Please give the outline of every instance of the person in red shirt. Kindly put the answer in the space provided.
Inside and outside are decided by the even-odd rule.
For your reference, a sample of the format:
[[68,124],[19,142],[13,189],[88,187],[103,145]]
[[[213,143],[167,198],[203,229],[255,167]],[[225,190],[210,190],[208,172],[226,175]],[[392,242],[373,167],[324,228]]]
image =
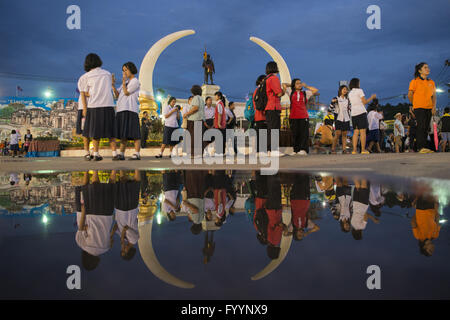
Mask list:
[[222,145],[220,148],[220,142],[216,141],[215,151],[217,155],[222,155],[225,153],[226,139],[226,116],[225,103],[226,101],[221,91],[215,92],[216,105],[214,119],[214,128],[219,130],[222,134]]
[[[255,108],[255,114],[254,118],[255,122],[256,138],[256,145],[257,153],[261,152],[260,151],[259,148],[259,144],[260,130],[267,130],[265,111],[262,111]],[[257,90],[258,90],[261,83],[267,75],[261,75],[257,78],[256,83],[256,89],[255,89],[252,97],[253,101],[253,105],[255,106],[255,100],[254,100]]]
[[280,117],[281,109],[281,97],[286,93],[285,88],[282,88],[279,79],[276,75],[279,71],[276,62],[271,61],[266,64],[266,74],[267,76],[265,82],[266,82],[267,104],[265,108],[266,123],[268,131],[267,142],[267,150],[271,152],[271,156],[283,156],[277,149],[272,152],[271,142],[272,130],[279,130],[281,127]]
[[[293,228],[293,235],[295,240],[302,240],[306,235],[311,233],[306,231],[311,226],[311,222],[309,220],[309,215],[308,211],[310,206],[310,176],[306,174],[295,174],[294,179],[294,183],[291,190],[290,194],[290,198],[291,212],[292,213],[291,220]],[[310,232],[317,231],[313,228],[315,230]]]
[[[289,118],[291,131],[293,138],[293,151],[292,156],[298,153],[301,155],[307,155],[309,151],[309,117],[307,109],[307,100],[318,92],[318,89],[308,86],[299,79],[293,79],[290,86],[292,90],[290,97],[290,114]],[[309,89],[303,92],[303,88]]]

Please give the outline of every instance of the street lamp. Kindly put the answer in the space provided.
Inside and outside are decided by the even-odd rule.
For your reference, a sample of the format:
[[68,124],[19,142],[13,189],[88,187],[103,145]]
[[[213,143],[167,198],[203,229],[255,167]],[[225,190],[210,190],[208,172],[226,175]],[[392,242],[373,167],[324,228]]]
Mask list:
[[439,93],[443,93],[444,91],[444,90],[440,88],[436,88],[436,92]]

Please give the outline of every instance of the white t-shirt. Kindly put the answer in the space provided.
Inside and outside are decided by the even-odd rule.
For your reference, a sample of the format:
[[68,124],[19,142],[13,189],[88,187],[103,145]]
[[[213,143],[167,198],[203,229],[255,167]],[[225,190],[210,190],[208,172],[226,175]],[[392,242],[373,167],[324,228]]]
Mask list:
[[[168,118],[164,118],[164,126],[173,128],[177,128],[178,127],[177,112],[173,112]],[[175,106],[173,107],[169,105],[166,105],[164,108],[163,113],[164,117],[170,112],[176,108]]]
[[351,218],[351,224],[355,230],[362,230],[366,229],[367,221],[365,221],[365,215],[367,211],[368,207],[368,205],[358,202],[353,201],[353,214]]
[[115,209],[115,219],[117,223],[118,228],[116,232],[120,237],[125,226],[129,226],[125,234],[128,241],[133,244],[137,243],[139,239],[138,224],[138,219],[139,207],[134,209],[126,211]]
[[358,88],[354,88],[349,92],[348,97],[350,101],[351,105],[351,116],[356,116],[361,114],[366,113],[366,109],[364,105],[361,100],[362,97],[366,97],[362,89]]
[[381,114],[373,110],[368,113],[369,130],[375,130],[379,129],[379,124],[380,120],[384,117]]
[[[85,222],[87,226],[87,230],[83,231],[77,231],[76,236],[76,241],[79,247],[90,254],[96,256],[100,255],[106,252],[110,249],[110,232],[112,225],[113,221],[113,217],[111,214],[110,216],[96,215],[88,214],[90,215],[86,215]],[[81,217],[81,212],[77,212],[77,223],[80,227]]]
[[213,199],[209,198],[204,198],[204,211],[207,212],[208,210],[215,211],[215,204]]
[[[84,73],[79,79],[77,84],[78,90],[80,93],[78,101],[78,110],[83,110],[83,107],[81,97],[81,90],[82,92],[84,87],[85,89],[87,81],[87,76],[86,78],[87,73]],[[88,97],[86,97],[86,101],[88,104]]]
[[210,105],[212,106],[208,107],[205,105],[205,120],[210,119],[214,119],[215,114],[215,110],[214,106]]
[[[394,123],[394,136],[399,136],[404,137],[404,127],[401,121],[397,119]],[[400,128],[398,129],[397,130],[397,125]]]
[[343,195],[338,198],[340,206],[340,214],[339,221],[346,221],[350,219],[350,207],[352,200],[352,199],[351,195]]
[[19,141],[20,135],[17,133],[13,134],[11,134],[10,137],[10,145],[18,144],[18,139]]
[[370,188],[369,203],[376,206],[381,204],[383,203],[385,199],[381,194],[381,186],[378,184],[372,184],[371,182]]
[[[170,190],[164,192],[164,198],[169,201],[174,205],[176,205],[177,202],[178,190]],[[171,205],[164,201],[163,200],[162,207],[162,211],[167,214],[168,213],[171,211],[177,212],[177,208]]]
[[234,118],[233,114],[229,108],[227,106],[226,111],[226,117],[227,115],[226,119],[227,121],[231,119],[232,118]]
[[338,102],[339,110],[337,119],[338,121],[345,122],[350,121],[350,118],[348,110],[348,104],[349,100],[345,97],[344,98],[340,97],[337,98]]
[[112,80],[111,73],[99,67],[93,69],[86,73],[86,84],[80,90],[89,93],[89,101],[88,108],[114,107],[114,101],[112,91]]
[[127,86],[127,90],[130,94],[126,96],[123,91],[123,87],[121,86],[117,89],[119,93],[117,104],[116,112],[127,111],[136,112],[134,113],[139,113],[139,100],[138,102],[140,85],[139,80],[135,77],[128,81]]

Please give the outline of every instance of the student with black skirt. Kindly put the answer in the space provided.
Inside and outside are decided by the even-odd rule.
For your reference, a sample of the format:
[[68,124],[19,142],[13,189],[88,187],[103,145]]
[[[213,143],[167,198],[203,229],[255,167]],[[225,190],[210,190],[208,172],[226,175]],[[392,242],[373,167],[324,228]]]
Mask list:
[[171,158],[173,148],[179,141],[172,140],[172,135],[175,130],[178,129],[178,121],[181,114],[180,110],[180,106],[175,106],[176,101],[176,97],[170,97],[167,106],[163,110],[163,116],[165,117],[163,137],[163,142],[161,148],[161,150],[159,154],[154,157],[158,158],[162,158],[164,150],[168,145],[170,149],[170,156]]
[[[83,103],[83,117],[85,118],[83,130],[83,136],[87,138],[88,144],[90,139],[93,139],[94,149],[94,155],[85,154],[85,160],[101,161],[103,157],[99,155],[99,143],[101,138],[109,138],[112,149],[115,150],[115,143],[114,134],[115,120],[114,101],[111,88],[112,78],[111,73],[101,68],[102,64],[100,57],[96,54],[90,53],[85,58],[86,81],[83,88],[81,88],[81,96]],[[89,103],[88,105],[86,99],[89,96]]]
[[124,154],[128,140],[134,140],[135,153],[133,155],[129,160],[140,160],[141,136],[139,118],[139,103],[138,101],[140,85],[138,78],[135,76],[137,73],[137,69],[133,62],[128,62],[123,65],[122,70],[123,74],[121,88],[120,86],[117,90],[114,85],[115,79],[113,75],[112,89],[117,102],[115,122],[115,137],[120,140],[120,152],[118,155],[114,147],[113,152],[113,160],[125,160]]

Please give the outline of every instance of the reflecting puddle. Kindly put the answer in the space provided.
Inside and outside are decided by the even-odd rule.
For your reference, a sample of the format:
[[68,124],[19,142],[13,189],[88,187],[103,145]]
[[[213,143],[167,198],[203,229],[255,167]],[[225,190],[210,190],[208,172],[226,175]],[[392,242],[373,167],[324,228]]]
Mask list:
[[[441,180],[383,180],[363,174],[338,176],[322,173],[281,172],[272,176],[261,175],[258,171],[188,171],[102,171],[25,174],[13,173],[0,175],[0,277],[2,298],[72,298],[231,299],[378,298],[450,298],[450,271],[447,266],[450,261],[448,220],[450,193],[450,182]],[[67,290],[68,265],[78,265],[81,269],[81,290]],[[367,267],[378,265],[381,271],[381,290],[367,289]]]

